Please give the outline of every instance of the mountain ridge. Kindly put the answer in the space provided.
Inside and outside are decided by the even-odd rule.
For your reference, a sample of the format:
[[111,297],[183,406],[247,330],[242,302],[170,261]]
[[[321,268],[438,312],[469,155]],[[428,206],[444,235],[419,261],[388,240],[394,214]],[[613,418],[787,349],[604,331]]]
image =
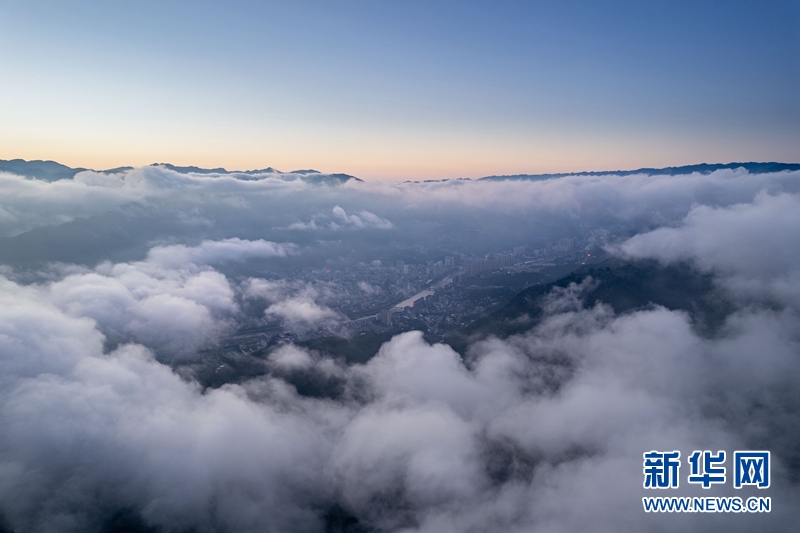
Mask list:
[[588,171],[565,173],[536,174],[497,175],[482,177],[477,181],[512,181],[516,180],[523,181],[535,181],[574,176],[598,176],[615,175],[624,176],[637,174],[660,175],[683,175],[695,173],[707,174],[718,170],[744,168],[751,173],[767,173],[800,170],[800,163],[760,162],[734,162],[730,163],[717,163],[713,164],[703,163],[692,165],[657,168],[642,168],[634,170]]
[[[685,175],[695,173],[707,174],[718,170],[743,168],[750,173],[758,174],[800,170],[800,163],[762,162],[734,162],[730,163],[704,163],[689,165],[658,168],[641,168],[633,170],[587,171],[562,173],[495,175],[478,178],[474,181],[539,181],[575,176],[625,176],[637,174],[658,175]],[[307,181],[314,183],[337,181],[343,183],[350,179],[363,182],[360,178],[344,173],[326,173],[311,169],[300,169],[287,172],[283,172],[271,167],[247,170],[228,170],[223,167],[207,168],[192,166],[180,166],[167,163],[154,163],[148,166],[159,166],[183,174],[221,174],[250,176],[264,174],[296,175]],[[50,160],[35,160],[14,159],[0,161],[0,170],[16,174],[52,182],[64,179],[72,179],[79,171],[94,170],[82,167],[72,167]],[[122,166],[109,169],[95,171],[106,173],[124,172],[136,167]],[[452,181],[448,179],[441,180],[423,180],[427,182]],[[469,178],[457,178],[453,180],[466,180],[473,181]]]
[[[264,174],[299,175],[306,181],[314,183],[328,182],[332,180],[343,183],[351,178],[357,181],[363,181],[355,176],[342,173],[325,173],[312,169],[305,169],[283,172],[271,167],[241,171],[237,170],[230,171],[222,167],[209,169],[195,166],[179,166],[168,163],[154,163],[148,166],[161,167],[183,174],[214,174],[245,175],[250,176]],[[35,160],[14,159],[10,160],[0,160],[0,170],[24,176],[52,182],[64,179],[72,179],[77,173],[88,170],[94,170],[82,167],[70,167],[51,160]],[[97,172],[108,173],[124,172],[136,168],[129,166],[122,166],[104,170],[95,170]]]

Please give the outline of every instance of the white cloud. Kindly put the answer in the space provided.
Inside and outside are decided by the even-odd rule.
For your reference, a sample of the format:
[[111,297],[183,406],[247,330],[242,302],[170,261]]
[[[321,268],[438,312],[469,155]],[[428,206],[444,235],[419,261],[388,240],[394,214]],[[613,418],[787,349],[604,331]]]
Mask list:
[[364,222],[367,227],[372,227],[378,229],[391,229],[394,227],[392,223],[366,210],[363,210],[358,213]]
[[265,315],[278,317],[286,321],[290,326],[297,327],[317,325],[332,322],[339,318],[338,314],[329,308],[319,305],[308,295],[291,297],[273,304],[268,307],[265,311]]
[[761,193],[751,202],[722,207],[696,206],[678,227],[667,227],[634,236],[615,249],[621,256],[637,258],[656,258],[664,262],[690,260],[706,271],[720,272],[727,287],[739,294],[754,298],[770,297],[784,302],[791,302],[800,309],[800,238],[800,196],[793,194],[772,195]]
[[332,217],[323,213],[314,215],[309,222],[294,222],[285,227],[286,229],[295,230],[314,230],[329,229],[333,230],[350,229],[354,230],[367,229],[381,229],[386,230],[394,228],[393,224],[389,221],[378,216],[371,212],[364,210],[359,211],[357,215],[348,215],[341,206],[337,205],[331,211]]
[[368,211],[362,210],[356,215],[348,215],[343,208],[337,205],[331,211],[339,223],[334,222],[331,227],[335,229],[340,227],[358,229],[372,228],[377,229],[393,229],[392,223]]
[[[196,385],[181,380],[141,346],[125,345],[109,355],[102,352],[102,336],[76,307],[67,314],[43,290],[2,280],[0,327],[4,369],[0,383],[0,472],[0,509],[15,528],[85,530],[104,519],[104,509],[135,508],[150,524],[175,528],[221,527],[242,532],[265,526],[279,530],[321,530],[320,509],[337,500],[367,523],[384,529],[516,531],[659,530],[680,524],[691,529],[708,526],[704,516],[663,516],[656,525],[640,510],[642,449],[735,449],[758,444],[773,451],[773,501],[793,501],[798,495],[782,459],[796,445],[798,420],[791,406],[797,404],[800,367],[795,344],[797,316],[793,311],[737,314],[730,335],[715,340],[697,337],[684,314],[654,308],[617,318],[608,308],[577,309],[570,293],[561,295],[568,303],[531,333],[503,341],[493,339],[473,347],[471,369],[447,346],[426,344],[418,332],[395,336],[369,363],[344,370],[297,347],[285,346],[271,355],[268,363],[280,371],[319,372],[346,380],[349,392],[342,401],[303,399],[273,377],[202,393]],[[761,520],[759,529],[781,531],[799,519],[795,508],[787,507]],[[748,531],[753,525],[737,517],[720,516],[716,526],[727,531]],[[769,353],[754,367],[754,349]],[[97,298],[119,301],[114,291]],[[674,494],[687,495],[692,488],[683,487]],[[763,406],[754,419],[751,406]]]
[[[266,223],[268,228],[284,228],[312,230],[316,228],[391,229],[398,217],[408,220],[436,218],[445,214],[471,219],[477,216],[490,220],[493,214],[517,214],[578,218],[589,224],[614,222],[622,224],[632,231],[677,223],[696,205],[725,206],[751,201],[762,189],[772,195],[800,192],[798,172],[750,174],[742,170],[726,170],[705,174],[680,175],[576,176],[540,181],[480,181],[456,180],[426,183],[349,182],[339,187],[313,185],[291,177],[269,174],[242,179],[226,174],[181,174],[162,167],[145,167],[114,174],[83,172],[71,180],[61,180],[50,183],[0,172],[0,235],[17,235],[39,226],[61,224],[76,219],[136,207],[165,216],[174,215],[186,224],[232,224],[227,218],[215,216],[227,210],[252,211],[253,224]],[[340,206],[345,203],[353,206],[348,213]],[[188,219],[184,212],[196,213]]]
[[378,286],[376,286],[364,281],[360,281],[356,284],[358,288],[367,295],[372,295],[379,294],[383,290]]
[[38,287],[41,296],[72,316],[90,318],[97,322],[104,333],[114,342],[136,341],[156,350],[161,354],[189,356],[205,343],[214,338],[227,326],[227,319],[239,312],[234,290],[225,276],[206,265],[251,257],[284,256],[293,247],[260,240],[227,239],[222,241],[203,241],[199,246],[191,247],[180,245],[162,246],[151,249],[144,261],[128,263],[102,263],[92,270],[80,269]]
[[310,188],[306,182],[268,175],[255,179],[242,180],[231,175],[199,174],[181,174],[162,167],[149,166],[112,174],[87,171],[76,174],[74,178],[48,182],[0,172],[0,188],[3,192],[0,207],[0,235],[15,235],[43,225],[60,224],[74,219],[116,210],[127,204],[156,205],[165,200],[172,210],[176,204],[222,203],[243,195],[254,197],[265,195],[275,199]]
[[218,241],[204,240],[200,245],[193,247],[182,245],[159,246],[151,249],[148,253],[147,261],[168,268],[176,268],[188,265],[209,265],[229,261],[240,261],[251,258],[283,257],[294,251],[295,247],[291,244],[279,244],[261,239],[254,241],[244,240],[237,238],[230,238]]
[[[619,316],[603,304],[584,310],[579,295],[589,281],[553,292],[544,305],[548,316],[533,332],[503,340],[491,339],[470,346],[468,365],[448,346],[427,344],[416,332],[392,338],[368,364],[350,366],[292,345],[272,352],[264,365],[277,375],[203,391],[157,361],[192,353],[238,312],[237,298],[266,300],[266,313],[303,328],[336,318],[330,306],[339,293],[333,284],[251,279],[238,288],[210,265],[253,257],[282,257],[294,248],[264,240],[233,239],[153,248],[144,261],[104,262],[92,268],[65,266],[29,285],[0,276],[0,514],[16,531],[98,531],[116,510],[129,509],[163,530],[321,531],[324,511],[338,502],[369,526],[389,531],[663,531],[668,530],[787,531],[799,521],[797,470],[800,303],[798,173],[758,176],[733,171],[691,176],[579,177],[541,182],[403,184],[349,184],[343,188],[377,213],[428,212],[457,208],[462,215],[536,211],[577,217],[580,221],[614,220],[633,232],[647,229],[616,249],[627,257],[694,262],[735,296],[735,308],[715,337],[700,336],[685,313],[655,308]],[[1,175],[4,234],[119,207],[126,202],[207,205],[225,199],[239,206],[294,206],[292,195],[309,186],[270,178],[248,181],[222,176],[185,176],[154,168],[108,176],[89,172],[57,185]],[[653,449],[743,449],[771,449],[773,513],[760,516],[648,515],[639,508],[642,495],[641,453]],[[296,373],[342,381],[342,395],[333,399],[304,398],[280,376]],[[385,219],[333,211],[341,227],[381,227]],[[329,187],[312,198],[314,213],[341,200]],[[731,495],[728,486],[702,491],[703,495]],[[674,495],[698,494],[683,483]],[[108,353],[109,339],[123,343]]]
[[314,361],[308,352],[293,345],[284,345],[279,348],[270,354],[269,359],[270,363],[281,370],[288,371],[302,369],[308,369],[314,366]]
[[324,422],[301,416],[284,414],[266,405],[254,405],[237,386],[201,393],[195,385],[181,381],[168,367],[156,363],[147,351],[137,346],[125,346],[105,356],[96,344],[89,343],[71,365],[57,374],[42,373],[4,387],[0,394],[5,438],[0,443],[0,504],[5,520],[24,530],[86,531],[99,529],[109,518],[107,506],[136,509],[146,522],[168,528],[209,530],[222,524],[229,530],[248,531],[268,525],[276,530],[320,528],[320,519],[308,503],[326,497],[326,485],[313,482],[330,445],[325,443]]
[[286,229],[297,230],[315,230],[319,229],[319,227],[314,219],[313,219],[307,223],[299,222],[295,222],[290,224]]
[[264,311],[266,316],[280,319],[287,326],[294,329],[303,329],[320,326],[331,325],[343,318],[326,304],[335,301],[339,296],[337,287],[331,283],[320,283],[313,285],[303,282],[291,282],[283,280],[268,280],[257,278],[249,278],[243,285],[243,292],[245,297],[251,299],[264,299],[271,303]]

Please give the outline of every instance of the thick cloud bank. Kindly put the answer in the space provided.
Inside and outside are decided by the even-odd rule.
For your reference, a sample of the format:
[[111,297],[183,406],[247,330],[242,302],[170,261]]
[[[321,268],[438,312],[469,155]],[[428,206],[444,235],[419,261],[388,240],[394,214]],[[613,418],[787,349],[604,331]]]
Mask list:
[[293,283],[285,281],[272,281],[256,278],[250,278],[243,285],[243,292],[246,299],[266,300],[269,304],[264,312],[265,316],[281,319],[290,328],[299,329],[327,324],[341,317],[329,307],[325,305],[325,301],[335,299],[338,295],[335,287],[331,284],[320,284],[316,287],[305,283]]
[[309,183],[298,176],[266,173],[239,177],[235,174],[188,174],[151,166],[112,174],[89,171],[80,172],[72,179],[48,182],[0,172],[0,234],[7,236],[20,234],[33,228],[63,223],[77,218],[120,210],[124,206],[146,208],[178,214],[184,223],[223,225],[221,214],[230,208],[247,220],[255,209],[275,228],[308,229],[387,229],[409,227],[401,221],[429,217],[440,222],[452,213],[480,213],[542,215],[548,217],[577,217],[594,223],[611,220],[632,224],[660,225],[678,223],[695,205],[724,206],[751,201],[761,191],[774,195],[782,192],[796,194],[800,189],[796,172],[787,171],[768,174],[751,174],[743,169],[681,175],[572,176],[540,181],[476,181],[462,180],[416,183],[373,183],[350,180],[339,186]]
[[758,299],[771,298],[792,305],[796,310],[800,308],[800,262],[800,238],[800,196],[789,194],[770,195],[763,192],[757,195],[752,203],[742,203],[723,208],[700,206],[694,208],[679,227],[662,228],[636,236],[619,246],[622,255],[638,258],[653,257],[665,262],[691,260],[705,270],[719,272],[727,286],[740,295]]
[[[651,258],[666,262],[684,261],[711,275],[736,306],[713,334],[697,332],[688,314],[655,306],[622,315],[603,303],[587,309],[580,296],[593,280],[550,294],[542,322],[523,335],[474,342],[464,359],[447,345],[426,343],[418,331],[397,335],[366,363],[354,365],[288,343],[271,353],[260,378],[207,390],[173,372],[170,362],[195,357],[198,348],[224,330],[246,301],[265,300],[265,314],[305,327],[332,319],[326,301],[337,288],[255,277],[240,279],[222,273],[222,263],[263,257],[281,261],[309,251],[283,240],[240,236],[152,246],[139,260],[51,266],[35,275],[10,269],[0,279],[0,523],[11,531],[102,531],[121,515],[161,531],[324,531],[334,508],[356,519],[361,530],[438,532],[707,531],[790,531],[800,520],[800,252],[796,235],[800,229],[800,177],[792,173],[758,176],[734,171],[687,177],[612,176],[514,183],[350,184],[337,190],[321,185],[308,216],[328,210],[343,223],[386,234],[409,230],[413,213],[444,217],[478,209],[526,220],[527,213],[595,225],[599,240],[621,258]],[[168,180],[166,170],[142,169],[122,175],[80,174],[57,195],[47,184],[5,176],[10,191],[2,206],[13,220],[6,232],[76,214],[84,201],[99,209],[111,197],[141,203],[179,188],[187,198],[176,208],[217,225],[226,223],[204,194],[216,191],[245,215],[259,205],[244,189],[273,202],[270,190],[287,202],[304,183],[190,176]],[[678,491],[647,491],[642,488],[642,453],[653,449],[682,451],[764,449],[772,451],[772,483],[768,491],[685,485],[685,462]],[[641,498],[650,494],[699,496],[770,495],[773,509],[770,514],[655,514],[643,512]],[[290,383],[296,373],[341,383],[341,393],[333,398],[302,397]],[[351,192],[353,208],[335,212]],[[287,232],[287,218],[273,224]],[[35,208],[22,217],[24,202]]]
[[39,286],[37,292],[68,315],[93,319],[109,341],[116,343],[132,341],[143,344],[166,356],[186,356],[221,332],[226,324],[224,319],[236,313],[238,309],[233,288],[226,277],[208,266],[213,263],[241,260],[248,257],[264,257],[285,256],[292,246],[263,241],[247,241],[239,239],[230,239],[218,242],[204,241],[198,246],[190,247],[182,245],[160,246],[152,248],[144,261],[113,264],[105,261],[93,269],[67,268],[62,278]]

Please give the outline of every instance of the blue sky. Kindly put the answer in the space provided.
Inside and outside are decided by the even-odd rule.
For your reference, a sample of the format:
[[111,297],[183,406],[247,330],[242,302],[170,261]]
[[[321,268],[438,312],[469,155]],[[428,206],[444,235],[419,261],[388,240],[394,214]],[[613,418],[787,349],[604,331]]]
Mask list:
[[376,179],[437,178],[509,173],[596,170],[739,160],[800,161],[800,1],[721,2],[390,2],[370,1],[216,2],[148,1],[58,2],[0,1],[0,158],[55,159],[72,165],[100,168],[159,161],[243,169],[271,166],[284,170],[310,167]]

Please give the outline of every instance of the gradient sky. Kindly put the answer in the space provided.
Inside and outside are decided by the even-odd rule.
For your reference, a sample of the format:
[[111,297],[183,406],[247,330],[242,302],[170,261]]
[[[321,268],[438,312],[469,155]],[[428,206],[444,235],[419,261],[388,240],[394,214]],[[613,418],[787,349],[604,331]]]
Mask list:
[[800,1],[531,1],[527,2],[309,1],[90,1],[62,2],[0,0],[0,158],[53,159],[69,165],[97,168],[165,162],[240,169],[275,167],[282,170],[311,168],[375,179],[474,177],[497,174],[599,170],[746,160],[800,162]]

